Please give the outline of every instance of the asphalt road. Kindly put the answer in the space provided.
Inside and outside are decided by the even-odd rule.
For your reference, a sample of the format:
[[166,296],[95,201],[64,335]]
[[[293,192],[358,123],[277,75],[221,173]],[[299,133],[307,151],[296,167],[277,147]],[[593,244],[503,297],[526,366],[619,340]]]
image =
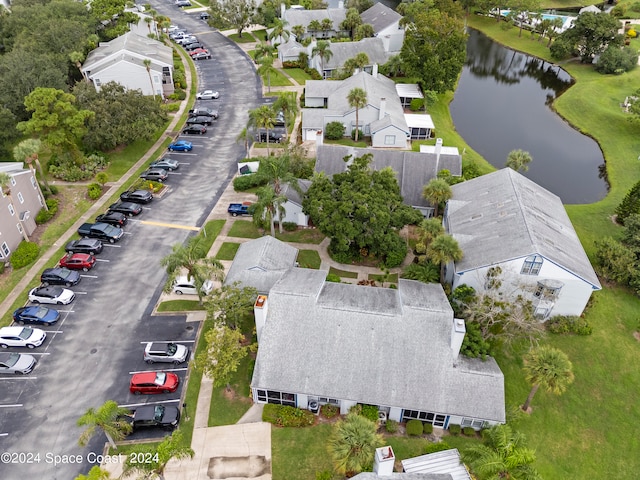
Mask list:
[[[243,146],[236,143],[236,137],[246,124],[249,111],[262,102],[260,84],[251,62],[237,46],[199,20],[197,14],[189,15],[169,3],[152,2],[159,13],[169,15],[173,23],[188,29],[212,51],[212,59],[197,62],[199,90],[214,89],[220,92],[220,99],[197,102],[199,106],[212,106],[219,110],[220,116],[205,135],[180,136],[193,142],[195,148],[189,153],[174,152],[169,155],[180,161],[180,168],[169,176],[166,193],[152,202],[125,227],[126,235],[115,245],[106,245],[95,268],[83,275],[81,282],[74,288],[76,300],[68,306],[53,306],[64,313],[57,326],[43,327],[48,333],[47,343],[35,350],[12,349],[36,355],[39,364],[29,376],[0,377],[0,477],[4,480],[71,480],[81,473],[86,473],[101,454],[106,437],[97,433],[86,448],[78,447],[77,440],[83,429],[76,426],[77,419],[90,407],[98,407],[110,399],[133,408],[140,403],[159,403],[179,405],[181,389],[173,394],[133,396],[127,389],[131,372],[163,369],[158,363],[151,366],[144,363],[142,357],[145,341],[178,341],[192,347],[199,324],[186,322],[185,316],[151,316],[151,312],[161,292],[166,276],[158,261],[170,251],[173,244],[184,242],[193,231],[157,224],[171,224],[175,226],[201,227],[211,209],[236,170],[236,161],[244,156]],[[166,365],[184,381],[187,367]],[[135,435],[164,435],[162,431]]]

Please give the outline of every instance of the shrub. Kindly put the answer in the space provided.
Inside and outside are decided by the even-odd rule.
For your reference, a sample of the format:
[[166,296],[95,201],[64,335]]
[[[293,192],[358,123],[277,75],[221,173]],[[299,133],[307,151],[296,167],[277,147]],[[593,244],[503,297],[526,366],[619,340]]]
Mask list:
[[567,334],[588,335],[592,335],[593,330],[587,319],[577,316],[554,316],[545,323],[548,331],[555,334]]
[[405,244],[401,241],[392,247],[395,247],[388,252],[384,260],[384,265],[388,268],[392,268],[401,265],[405,258],[407,254],[407,250]]
[[295,222],[283,222],[283,227],[285,231],[289,231],[289,232],[297,230],[298,226]]
[[421,421],[416,419],[412,419],[414,420],[409,420],[406,425],[406,431],[407,435],[412,436],[421,436],[423,433],[423,425]]
[[425,448],[424,450],[424,454],[427,454],[434,453],[451,449],[451,446],[447,443],[443,441],[439,441],[441,442],[432,443],[428,443]]
[[358,414],[376,423],[379,421],[378,412],[378,406],[363,404]]
[[484,360],[486,356],[491,354],[491,345],[483,338],[480,326],[478,322],[466,322],[466,332],[460,352],[466,357],[475,358],[480,358]]
[[93,183],[88,185],[88,195],[91,200],[95,200],[99,198],[102,194],[102,188],[100,184],[96,183]]
[[456,436],[460,434],[462,430],[461,425],[457,424],[450,424],[448,428],[450,433],[453,435],[457,435]]
[[[361,129],[358,129],[358,139],[360,142],[363,138],[363,134]],[[355,135],[356,129],[353,129],[351,132],[351,139],[354,140],[355,140]]]
[[6,262],[2,261],[1,263],[0,261],[0,274],[4,273],[4,271],[6,267]]
[[476,434],[476,430],[471,427],[467,426],[462,429],[463,434],[467,436],[475,436]]
[[284,69],[292,68],[296,68],[300,67],[300,63],[297,61],[283,61],[282,64]]
[[315,417],[310,411],[283,405],[267,404],[264,409],[262,417],[264,421],[283,427],[303,427],[312,425],[315,421]]
[[265,180],[261,180],[257,175],[243,175],[235,178],[233,182],[234,188],[237,191],[245,191],[255,187],[260,186],[265,184]]
[[393,434],[397,432],[398,430],[398,422],[393,420],[387,420],[385,427],[386,431],[389,433]]
[[345,127],[341,122],[335,121],[327,124],[325,130],[325,138],[332,140],[338,140],[344,137]]
[[327,283],[328,282],[341,283],[341,277],[338,275],[331,273],[329,273],[326,278]]
[[180,101],[185,99],[186,97],[186,91],[182,89],[176,89],[174,92],[166,97],[170,100]]
[[618,4],[614,7],[613,7],[609,13],[612,17],[617,18],[621,18],[625,16],[626,12],[626,7],[627,6]]
[[98,172],[95,177],[95,181],[102,186],[104,186],[108,181],[108,175],[104,172]]
[[628,71],[632,69],[637,65],[638,55],[636,51],[630,48],[626,47],[622,49],[614,45],[610,45],[601,55],[595,68],[599,73],[608,74],[620,74]]
[[161,105],[161,109],[166,113],[173,112],[177,112],[180,108],[180,103],[174,103],[163,104]]
[[49,210],[43,208],[36,216],[35,220],[38,225],[45,223],[55,216],[56,212],[57,214],[59,200],[53,198],[49,198],[45,202]]
[[38,256],[40,247],[39,245],[33,242],[22,241],[10,256],[10,262],[15,269],[21,268],[30,264],[36,260]]
[[331,471],[325,470],[321,472],[316,472],[316,477],[315,475],[316,480],[331,480],[333,479],[333,475]]
[[333,418],[338,415],[339,411],[339,408],[335,405],[329,404],[325,404],[320,407],[320,411],[323,416],[328,419]]
[[424,434],[429,434],[433,433],[433,425],[430,423],[424,423],[423,426],[423,430]]
[[45,198],[47,198],[52,195],[57,195],[59,192],[58,186],[49,184],[49,190],[51,191],[50,195],[45,189],[43,189],[41,185],[41,187],[45,196]]
[[631,28],[633,29],[629,29],[626,33],[627,36],[631,38],[635,38],[637,37],[637,33],[635,29]]
[[422,110],[424,107],[424,100],[420,98],[415,98],[411,100],[409,109],[414,112]]
[[630,10],[634,11],[635,12],[640,12],[640,2],[635,2],[630,6]]

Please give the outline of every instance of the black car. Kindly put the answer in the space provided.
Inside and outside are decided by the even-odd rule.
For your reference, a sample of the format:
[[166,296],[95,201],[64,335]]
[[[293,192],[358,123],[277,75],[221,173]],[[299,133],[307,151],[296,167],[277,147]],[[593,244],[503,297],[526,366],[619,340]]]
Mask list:
[[78,284],[81,278],[79,272],[60,267],[56,267],[43,270],[41,277],[41,281],[44,286],[53,285],[62,285],[69,287]]
[[52,325],[58,322],[60,314],[57,310],[37,305],[35,306],[21,307],[13,312],[13,321],[20,325],[29,324],[48,326]]
[[119,212],[111,211],[96,217],[96,222],[105,223],[115,226],[120,227],[126,225],[127,221],[127,216]]
[[153,195],[150,191],[146,190],[136,190],[132,191],[128,191],[124,192],[120,195],[120,199],[125,202],[132,202],[136,203],[145,204],[149,203],[154,199]]
[[100,253],[103,249],[103,245],[101,241],[97,239],[91,238],[82,238],[84,239],[74,240],[69,242],[65,247],[65,251],[69,253],[85,253],[95,255]]
[[137,215],[142,212],[142,208],[140,204],[129,202],[122,202],[120,201],[113,204],[109,207],[109,212],[117,212],[122,213],[131,217],[132,216]]
[[191,42],[193,43],[189,43],[183,46],[184,47],[186,51],[190,51],[194,50],[198,48],[206,48],[199,42]]
[[264,130],[260,130],[256,135],[256,141],[266,143],[268,138],[268,143],[281,143],[284,139],[284,133],[278,132],[271,130],[268,131]]
[[212,117],[216,120],[218,118],[219,114],[218,110],[210,108],[201,107],[199,108],[189,110],[189,117],[201,116],[205,116]]
[[183,129],[182,132],[184,134],[200,134],[200,135],[204,134],[208,131],[207,130],[206,126],[199,124],[192,124]]
[[131,416],[125,418],[130,421],[134,430],[142,428],[159,427],[171,430],[177,427],[180,419],[180,412],[177,406],[166,405],[145,405],[137,408]]
[[189,125],[199,124],[208,126],[212,124],[215,119],[214,117],[208,116],[198,115],[200,116],[191,116],[187,119],[186,124]]
[[208,20],[210,18],[210,14],[206,12],[201,12],[200,15],[200,19],[203,20]]

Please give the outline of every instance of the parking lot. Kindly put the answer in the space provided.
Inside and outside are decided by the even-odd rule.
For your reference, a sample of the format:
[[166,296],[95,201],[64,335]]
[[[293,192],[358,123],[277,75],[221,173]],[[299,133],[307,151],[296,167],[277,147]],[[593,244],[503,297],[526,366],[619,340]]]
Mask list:
[[[192,141],[192,152],[171,152],[166,155],[179,161],[179,169],[169,173],[165,191],[143,208],[142,214],[129,219],[122,240],[113,244],[105,243],[94,267],[87,272],[81,272],[81,281],[71,288],[77,297],[68,305],[45,305],[60,312],[60,319],[54,326],[40,327],[48,333],[45,343],[36,349],[7,349],[34,355],[39,362],[30,374],[22,376],[0,375],[0,440],[3,452],[9,453],[0,466],[3,478],[73,479],[78,473],[87,471],[92,460],[88,453],[101,453],[106,438],[100,433],[94,436],[86,448],[79,447],[77,441],[83,429],[76,426],[77,419],[89,408],[98,408],[108,399],[132,409],[142,404],[180,405],[188,365],[148,364],[143,361],[144,346],[149,342],[178,342],[192,349],[200,323],[187,321],[184,315],[152,315],[167,276],[160,264],[160,259],[171,251],[172,245],[183,242],[204,224],[209,213],[236,169],[236,161],[244,156],[244,148],[236,142],[237,133],[246,125],[248,111],[259,104],[260,89],[251,64],[244,54],[225,38],[171,5],[157,4],[157,12],[171,16],[173,21],[197,33],[200,41],[209,47],[213,58],[196,62],[199,88],[220,91],[220,99],[198,101],[197,106],[215,106],[221,114],[204,135],[179,135],[178,139]],[[128,391],[131,374],[152,370],[172,371],[178,375],[181,384],[176,392],[153,395],[133,395]],[[131,439],[163,436],[164,431],[151,429],[132,434]],[[46,266],[53,267],[59,257],[55,256]]]

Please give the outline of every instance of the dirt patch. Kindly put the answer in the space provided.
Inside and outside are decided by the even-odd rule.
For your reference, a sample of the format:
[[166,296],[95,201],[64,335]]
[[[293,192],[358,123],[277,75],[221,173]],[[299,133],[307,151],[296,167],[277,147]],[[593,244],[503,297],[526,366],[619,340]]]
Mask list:
[[233,402],[237,402],[249,404],[253,403],[251,399],[247,397],[242,396],[237,393],[235,389],[231,388],[225,388],[223,391],[224,398],[228,400]]
[[635,331],[633,334],[633,336],[636,340],[640,342],[640,331]]

